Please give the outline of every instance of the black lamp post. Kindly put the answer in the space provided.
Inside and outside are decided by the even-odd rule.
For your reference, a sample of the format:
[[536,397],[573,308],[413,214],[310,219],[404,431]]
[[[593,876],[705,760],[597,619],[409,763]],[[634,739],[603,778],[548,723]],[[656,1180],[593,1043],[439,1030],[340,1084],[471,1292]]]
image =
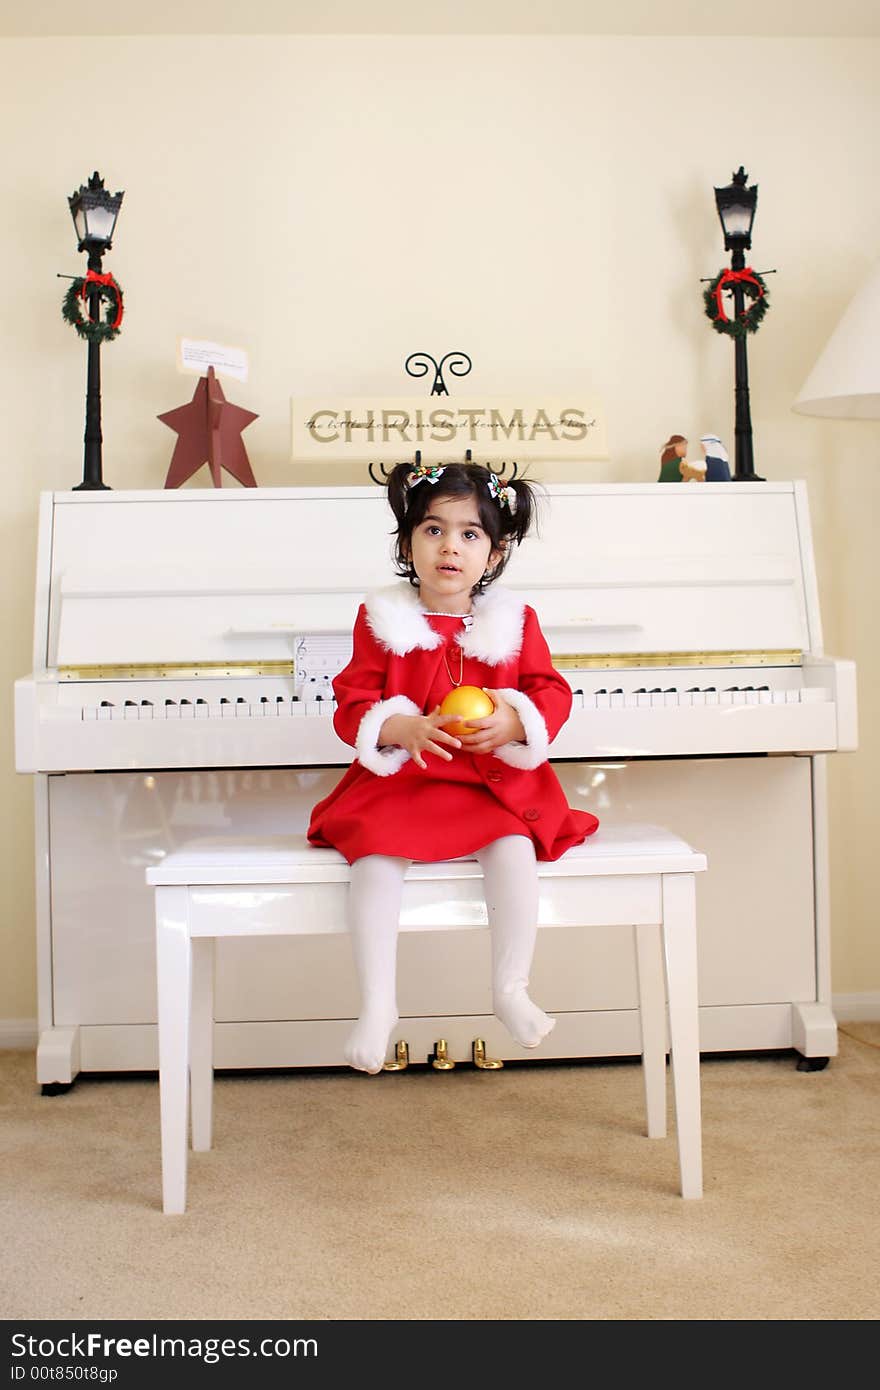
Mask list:
[[[731,250],[731,269],[738,272],[745,268],[745,251],[751,248],[751,233],[758,193],[757,185],[747,186],[747,174],[741,165],[728,186],[714,189],[716,204],[725,239],[725,250]],[[744,333],[735,337],[735,445],[733,481],[764,481],[754,472],[752,429],[750,411],[746,337]],[[741,282],[734,282],[732,287],[735,319],[740,320],[745,310],[745,293]]]
[[[95,170],[86,186],[81,186],[68,200],[78,240],[78,251],[87,251],[89,271],[100,274],[102,269],[102,256],[112,247],[112,238],[124,193],[111,194],[105,190],[103,180]],[[100,372],[100,340],[88,340],[87,377],[83,481],[74,490],[109,490],[102,477],[101,383]],[[100,316],[101,293],[98,286],[88,288],[88,313],[91,320],[96,323]]]

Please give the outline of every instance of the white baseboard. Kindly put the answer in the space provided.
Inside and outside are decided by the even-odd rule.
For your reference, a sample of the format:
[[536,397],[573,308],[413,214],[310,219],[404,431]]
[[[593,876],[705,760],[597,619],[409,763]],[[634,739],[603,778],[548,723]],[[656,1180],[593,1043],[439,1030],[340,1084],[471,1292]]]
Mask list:
[[36,1049],[38,1038],[38,1028],[36,1019],[0,1019],[0,1050]]
[[[839,1023],[880,1022],[880,991],[871,991],[866,993],[838,994],[832,995],[832,1012]],[[38,1041],[38,1028],[36,1019],[0,1019],[0,1050],[36,1049]]]
[[880,1022],[880,991],[852,994],[836,994],[832,996],[832,1012],[839,1023]]

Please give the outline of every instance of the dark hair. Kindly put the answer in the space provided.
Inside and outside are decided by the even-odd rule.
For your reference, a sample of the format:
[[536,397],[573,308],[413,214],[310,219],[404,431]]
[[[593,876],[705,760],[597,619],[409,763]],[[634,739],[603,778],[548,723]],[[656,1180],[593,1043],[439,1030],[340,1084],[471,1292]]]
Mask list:
[[[434,502],[440,499],[472,497],[476,503],[480,522],[490,541],[492,550],[501,552],[501,558],[491,572],[487,572],[475,588],[477,593],[500,576],[505,568],[514,545],[519,545],[529,532],[536,517],[536,502],[532,485],[522,479],[506,480],[484,466],[473,463],[440,465],[442,475],[434,482],[427,475],[411,486],[409,481],[414,464],[405,462],[396,465],[388,477],[388,499],[397,522],[394,557],[397,573],[416,586],[418,579],[411,561],[411,538]],[[513,488],[514,509],[505,501],[499,501],[491,488],[497,485],[500,489]]]

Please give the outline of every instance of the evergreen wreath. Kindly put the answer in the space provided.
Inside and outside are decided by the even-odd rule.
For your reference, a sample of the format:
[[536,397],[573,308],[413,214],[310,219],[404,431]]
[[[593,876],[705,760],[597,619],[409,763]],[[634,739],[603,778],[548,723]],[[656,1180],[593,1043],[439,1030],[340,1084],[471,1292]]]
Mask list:
[[[74,326],[79,336],[95,343],[111,341],[118,336],[123,315],[123,297],[121,288],[111,274],[98,274],[90,270],[86,276],[74,278],[65,294],[62,305],[62,315],[65,321]],[[83,313],[89,294],[97,290],[101,300],[106,301],[107,308],[104,317],[94,320],[90,317],[87,306]]]
[[[711,319],[715,331],[734,337],[741,337],[748,333],[756,332],[769,307],[769,300],[767,286],[761,275],[749,266],[740,270],[724,269],[711,281],[703,294],[705,313]],[[728,318],[722,302],[722,294],[731,289],[734,284],[739,284],[751,303],[738,318]]]

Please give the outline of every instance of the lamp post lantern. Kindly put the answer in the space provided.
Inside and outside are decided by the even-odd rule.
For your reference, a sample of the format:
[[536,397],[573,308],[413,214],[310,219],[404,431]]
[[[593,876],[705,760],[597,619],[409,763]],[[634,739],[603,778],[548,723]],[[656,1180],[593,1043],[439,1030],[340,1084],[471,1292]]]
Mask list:
[[[78,240],[78,250],[87,252],[89,276],[101,276],[103,254],[111,249],[114,230],[124,194],[120,192],[111,194],[105,190],[103,180],[96,170],[86,184],[69,196],[68,201]],[[109,490],[102,477],[102,457],[100,341],[90,337],[87,347],[87,380],[83,480],[74,490]],[[100,319],[101,292],[99,280],[90,278],[87,290],[88,317],[94,324]]]
[[[725,250],[731,251],[731,270],[737,272],[745,270],[745,251],[751,248],[751,234],[759,187],[747,185],[747,174],[741,165],[728,186],[714,189],[717,210],[724,234]],[[735,337],[735,426],[734,481],[764,481],[754,471],[752,428],[750,410],[746,334],[742,333]],[[734,280],[732,287],[735,322],[741,321],[745,310],[745,294],[741,281]]]

